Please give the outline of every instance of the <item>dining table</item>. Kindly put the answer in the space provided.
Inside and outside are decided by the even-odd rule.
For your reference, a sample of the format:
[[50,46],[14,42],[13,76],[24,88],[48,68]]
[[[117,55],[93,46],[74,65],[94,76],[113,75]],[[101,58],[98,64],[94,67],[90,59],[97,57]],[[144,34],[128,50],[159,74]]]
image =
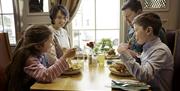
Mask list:
[[[131,79],[132,80],[137,80],[132,76],[120,76],[112,74],[111,73],[109,69],[109,65],[107,64],[107,60],[105,60],[105,64],[103,65],[98,65],[98,63],[90,64],[89,64],[88,60],[83,60],[83,62],[81,62],[82,67],[79,73],[73,74],[63,75],[63,74],[53,81],[54,82],[48,83],[39,83],[37,82],[30,87],[31,91],[121,91],[120,89],[112,89],[111,85],[112,81],[113,80],[118,81],[123,80],[127,80]],[[119,59],[116,59],[112,61],[119,61]],[[123,91],[125,90],[121,90]]]

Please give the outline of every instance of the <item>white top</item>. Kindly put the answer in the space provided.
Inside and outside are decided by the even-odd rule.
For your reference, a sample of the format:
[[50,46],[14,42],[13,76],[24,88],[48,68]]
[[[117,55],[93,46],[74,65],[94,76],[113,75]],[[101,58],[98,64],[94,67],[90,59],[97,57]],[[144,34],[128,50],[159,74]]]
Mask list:
[[52,25],[49,26],[49,27],[53,32],[53,33],[58,39],[58,43],[60,44],[61,48],[64,48],[69,49],[70,47],[69,35],[68,34],[66,30],[62,28],[57,29],[59,30],[54,29]]

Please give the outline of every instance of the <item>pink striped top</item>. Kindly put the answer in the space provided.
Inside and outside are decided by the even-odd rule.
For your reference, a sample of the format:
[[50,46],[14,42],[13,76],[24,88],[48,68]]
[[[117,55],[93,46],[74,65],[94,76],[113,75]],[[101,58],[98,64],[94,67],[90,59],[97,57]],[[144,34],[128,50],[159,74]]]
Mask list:
[[27,60],[25,64],[24,70],[26,74],[27,73],[30,76],[34,78],[39,82],[51,82],[56,78],[62,74],[63,72],[69,68],[69,65],[68,64],[63,57],[62,57],[56,61],[55,62],[54,64],[47,68],[42,64],[40,62],[41,60],[35,57],[31,56],[27,59]]

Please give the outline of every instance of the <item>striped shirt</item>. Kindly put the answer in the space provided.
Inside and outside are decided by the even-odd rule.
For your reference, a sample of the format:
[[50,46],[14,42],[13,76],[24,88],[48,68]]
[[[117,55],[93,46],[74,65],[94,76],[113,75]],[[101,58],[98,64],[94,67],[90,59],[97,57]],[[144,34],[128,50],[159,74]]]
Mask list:
[[56,78],[62,74],[63,72],[69,68],[69,66],[65,59],[62,56],[59,60],[58,58],[56,62],[55,60],[55,63],[49,67],[47,67],[41,63],[43,62],[41,61],[46,61],[42,58],[44,57],[42,56],[38,58],[33,56],[30,56],[27,60],[25,64],[25,65],[24,69],[25,73],[34,78],[39,82],[51,82]]

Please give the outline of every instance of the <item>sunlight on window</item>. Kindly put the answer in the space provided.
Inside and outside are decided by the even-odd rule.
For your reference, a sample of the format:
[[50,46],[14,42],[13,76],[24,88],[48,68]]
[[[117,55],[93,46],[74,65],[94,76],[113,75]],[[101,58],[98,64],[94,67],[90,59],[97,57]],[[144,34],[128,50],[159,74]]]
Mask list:
[[0,0],[1,4],[0,9],[1,7],[0,16],[1,14],[0,19],[0,32],[8,32],[9,40],[10,40],[10,44],[16,44],[16,36],[15,27],[14,16],[13,5],[12,0]]
[[12,0],[1,0],[1,6],[2,4],[1,8],[2,6],[2,12],[0,13],[13,13],[13,7]]
[[97,29],[119,29],[120,25],[119,23],[120,21],[120,4],[119,0],[96,0],[96,19]]
[[95,1],[93,0],[82,0],[80,7],[74,19],[73,20],[73,24],[72,22],[73,26],[73,29],[95,29],[95,3],[94,5]]
[[50,0],[43,0],[43,12],[49,12],[49,2],[48,1]]
[[73,46],[76,47],[80,47],[80,49],[83,49],[87,42],[91,41],[96,42],[100,41],[103,38],[108,38],[112,40],[110,41],[116,42],[118,42],[113,44],[114,48],[115,46],[116,48],[119,41],[120,29],[120,0],[82,0],[80,7],[75,17],[72,22],[73,34]]

